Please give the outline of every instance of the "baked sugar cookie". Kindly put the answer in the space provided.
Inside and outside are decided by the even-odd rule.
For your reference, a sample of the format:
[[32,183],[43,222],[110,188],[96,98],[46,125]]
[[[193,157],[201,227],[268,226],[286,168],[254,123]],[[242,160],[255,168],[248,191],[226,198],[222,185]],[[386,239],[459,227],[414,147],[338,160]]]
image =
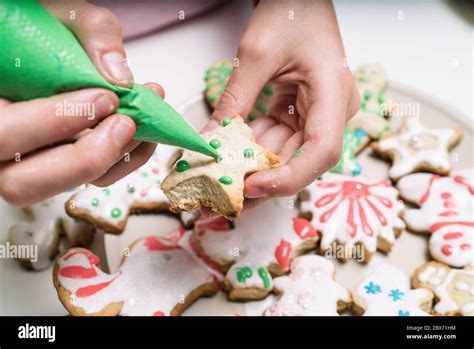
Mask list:
[[454,174],[450,177],[442,177],[438,175],[427,173],[416,173],[401,178],[397,184],[402,198],[417,205],[419,208],[408,209],[403,214],[403,218],[411,231],[422,233],[431,233],[429,244],[430,253],[434,259],[454,267],[463,267],[467,265],[474,265],[474,177],[472,168]]
[[351,301],[350,293],[342,286],[334,280],[335,270],[333,263],[329,260],[317,255],[306,255],[295,258],[291,263],[291,273],[287,276],[282,276],[274,279],[274,288],[277,293],[280,294],[280,298],[263,313],[267,316],[335,316],[343,312]]
[[73,195],[66,204],[66,211],[72,217],[86,221],[110,233],[121,234],[125,228],[128,217],[131,214],[163,212],[169,211],[169,202],[160,187],[161,180],[168,174],[171,163],[176,153],[175,147],[159,145],[147,163],[127,176],[107,188],[101,188],[91,185]]
[[334,247],[334,244],[344,246],[343,253],[338,253],[338,259],[344,260],[358,254],[353,252],[357,245],[362,245],[364,255],[357,257],[367,263],[377,249],[386,253],[390,252],[392,245],[400,234],[405,225],[399,216],[402,208],[397,201],[398,192],[391,184],[389,180],[371,181],[361,177],[356,178],[342,175],[328,173],[305,189],[305,195],[301,194],[302,201],[301,206],[302,216],[310,220],[312,224],[322,236],[321,249],[323,253]]
[[40,270],[48,268],[57,254],[63,249],[78,246],[87,247],[92,241],[93,233],[94,229],[91,225],[71,218],[66,214],[64,206],[67,200],[73,192],[78,189],[73,188],[68,191],[55,196],[40,203],[34,205],[25,210],[30,217],[30,221],[22,221],[11,226],[8,233],[8,242],[17,248],[21,248],[24,246],[37,246],[37,255],[34,260],[28,259],[19,259],[19,261],[26,269]]
[[401,271],[388,263],[384,263],[379,266],[360,283],[353,295],[353,308],[354,314],[368,316],[428,316],[430,312],[433,299],[433,294],[430,290],[424,289],[411,289],[410,284],[410,279]]
[[447,175],[451,170],[449,151],[459,142],[462,137],[462,131],[460,128],[454,129],[450,128],[436,129],[425,127],[419,122],[418,118],[412,117],[405,117],[399,132],[385,137],[379,141],[372,144],[372,148],[376,154],[391,160],[393,164],[389,171],[389,175],[393,180],[397,180],[401,177],[410,173],[420,171],[432,172],[441,175]]
[[287,200],[278,199],[271,199],[252,209],[245,210],[236,222],[229,222],[220,217],[196,223],[191,242],[198,255],[205,259],[217,269],[226,273],[225,284],[230,300],[256,300],[264,298],[273,290],[273,283],[272,276],[279,276],[289,271],[291,260],[295,257],[316,248],[318,237],[317,233],[308,221],[297,217],[297,211],[288,207]]
[[455,316],[459,315],[468,316],[474,316],[474,269],[470,266],[460,269],[454,269],[442,263],[431,261],[417,268],[412,279],[412,283],[415,288],[426,289],[434,292],[437,302],[433,309],[436,315]]
[[367,132],[359,128],[351,131],[347,130],[344,131],[343,140],[343,147],[341,157],[337,165],[330,170],[332,172],[356,176],[361,174],[362,170],[362,166],[357,162],[356,157],[365,147],[369,142],[370,140],[367,134]]
[[105,273],[98,267],[100,263],[99,258],[88,250],[76,248],[68,251],[57,260],[53,272],[53,280],[60,300],[70,314],[77,316],[156,316],[179,315],[198,298],[215,294],[219,289],[216,275],[211,269],[207,268],[182,246],[181,241],[187,237],[183,228],[174,231],[165,237],[154,235],[136,241],[128,250],[118,271],[112,274]]
[[205,155],[190,151],[184,150],[181,156],[168,176],[162,181],[161,188],[170,201],[172,211],[189,211],[202,206],[209,207],[213,210],[220,213],[230,220],[237,218],[243,207],[243,200],[244,178],[249,174],[279,166],[278,157],[255,143],[251,130],[243,121],[241,117],[237,116],[231,120],[224,119],[221,126],[210,132],[204,133],[203,138],[219,151],[221,158],[217,161]]

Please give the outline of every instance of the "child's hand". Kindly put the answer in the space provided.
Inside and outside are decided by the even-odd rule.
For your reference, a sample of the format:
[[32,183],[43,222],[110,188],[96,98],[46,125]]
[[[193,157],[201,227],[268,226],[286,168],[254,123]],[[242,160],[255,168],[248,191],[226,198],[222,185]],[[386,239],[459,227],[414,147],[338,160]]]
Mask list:
[[340,158],[344,125],[358,110],[360,101],[350,70],[345,65],[345,55],[333,8],[330,2],[283,2],[261,1],[255,10],[248,27],[241,41],[238,52],[239,65],[234,70],[205,131],[212,129],[223,119],[239,114],[246,117],[252,109],[258,94],[268,81],[274,86],[274,103],[266,117],[259,118],[249,123],[258,143],[269,150],[279,154],[283,166],[254,174],[246,180],[245,193],[246,198],[260,198],[272,196],[287,196],[297,193],[326,171],[336,165]]
[[[50,97],[23,102],[12,103],[4,99],[0,99],[0,194],[6,201],[18,206],[25,206],[42,200],[75,186],[91,182],[100,186],[110,184],[142,165],[151,155],[155,148],[155,144],[132,141],[135,130],[135,122],[126,115],[111,115],[118,106],[118,97],[109,90],[95,88],[66,93]],[[54,15],[74,33],[101,74],[110,82],[124,86],[131,86],[133,82],[132,74],[126,65],[119,20],[109,11],[84,2],[42,2]],[[95,108],[94,119],[90,115],[72,116],[58,115],[57,106],[66,102],[70,105],[78,103],[84,103]],[[155,83],[147,85],[163,97],[163,89]],[[126,153],[130,153],[130,161],[126,162],[121,160]]]

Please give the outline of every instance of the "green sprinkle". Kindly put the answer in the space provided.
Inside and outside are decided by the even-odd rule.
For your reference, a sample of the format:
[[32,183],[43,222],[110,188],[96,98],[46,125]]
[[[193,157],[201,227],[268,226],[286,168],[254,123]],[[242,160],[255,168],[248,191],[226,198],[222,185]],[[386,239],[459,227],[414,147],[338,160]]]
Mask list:
[[110,194],[110,189],[106,188],[102,189],[102,193],[106,196],[109,196]]
[[367,90],[364,93],[364,98],[365,100],[369,100],[372,96],[373,93],[371,92],[373,91]]
[[222,120],[222,124],[224,127],[229,125],[231,122],[231,120],[227,118],[226,118]]
[[215,149],[219,148],[221,146],[221,142],[217,139],[212,139],[209,144],[210,144],[211,147]]
[[223,183],[221,184],[229,185],[233,183],[233,181],[231,177],[227,176],[223,176],[219,178],[219,182]]
[[254,156],[254,152],[253,149],[249,148],[246,148],[243,152],[245,158],[252,158]]
[[185,160],[179,160],[176,165],[176,170],[179,172],[183,172],[189,169],[190,168],[190,164]]
[[362,101],[361,104],[360,108],[363,110],[366,109],[367,106],[365,101]]
[[211,102],[215,102],[218,98],[218,96],[214,94],[209,95],[208,97]]
[[261,101],[257,100],[255,106],[255,107],[261,114],[265,115],[267,114],[267,110],[266,108]]
[[93,207],[97,207],[99,204],[99,200],[97,198],[93,198],[91,202],[91,204]]
[[302,155],[304,151],[302,147],[298,149],[297,149],[292,156],[292,158],[296,158]]
[[148,173],[144,172],[142,172],[141,175],[142,177],[147,178],[148,178]]
[[378,102],[379,104],[383,104],[385,100],[385,92],[382,90],[381,90],[378,96]]
[[271,86],[267,85],[265,85],[263,89],[263,94],[271,96],[272,94],[273,96],[273,90]]
[[120,217],[121,213],[121,210],[118,208],[114,208],[113,210],[112,208],[111,214],[112,218],[116,218]]
[[251,113],[250,115],[249,113],[248,120],[250,122],[254,121],[257,117],[254,113]]

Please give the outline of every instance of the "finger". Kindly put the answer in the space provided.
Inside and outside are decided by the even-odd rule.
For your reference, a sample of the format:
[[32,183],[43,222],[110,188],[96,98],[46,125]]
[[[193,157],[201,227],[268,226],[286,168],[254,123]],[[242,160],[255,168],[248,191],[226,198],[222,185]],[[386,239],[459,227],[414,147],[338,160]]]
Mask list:
[[258,118],[250,123],[249,126],[252,130],[252,134],[254,137],[256,139],[262,135],[264,133],[277,124],[276,120],[270,117],[264,117],[262,118]]
[[160,85],[156,83],[152,82],[149,82],[144,84],[144,86],[145,86],[152,90],[162,98],[164,99],[165,97],[165,93],[164,88]]
[[[283,146],[281,150],[278,154],[281,163],[287,163],[290,158],[295,155],[295,152],[303,145],[304,139],[304,132],[305,131],[301,130],[292,135]],[[298,153],[296,153],[297,157]]]
[[4,109],[0,118],[0,160],[5,160],[13,158],[14,154],[24,154],[45,145],[69,138],[83,130],[97,124],[99,120],[111,114],[118,106],[118,97],[108,90],[95,88],[61,94],[47,98],[41,98],[24,102],[12,103]]
[[257,143],[266,149],[274,153],[279,153],[283,146],[290,137],[294,134],[294,130],[283,124],[277,124],[257,138]]
[[113,84],[129,87],[133,86],[133,76],[128,66],[125,53],[120,22],[118,18],[108,9],[90,4],[84,1],[51,1],[43,1],[43,5],[66,26],[73,32],[99,71],[107,80]]
[[136,149],[130,152],[128,162],[123,158],[107,171],[108,172],[96,180],[91,184],[101,187],[109,186],[145,164],[154,152],[157,145],[156,143],[142,142]]
[[115,115],[105,119],[89,134],[81,138],[75,143],[55,147],[36,152],[17,162],[6,162],[0,165],[0,192],[5,200],[16,206],[23,206],[38,202],[75,186],[91,182],[105,174],[119,159],[125,146],[130,142],[135,132],[135,123],[129,117],[122,115]]

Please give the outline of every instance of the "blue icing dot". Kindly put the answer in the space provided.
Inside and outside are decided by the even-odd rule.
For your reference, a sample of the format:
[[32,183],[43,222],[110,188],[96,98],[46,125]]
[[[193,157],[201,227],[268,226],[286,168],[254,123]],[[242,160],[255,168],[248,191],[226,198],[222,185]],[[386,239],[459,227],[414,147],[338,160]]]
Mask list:
[[362,138],[366,136],[367,134],[367,132],[365,130],[358,128],[354,131],[355,135],[359,138]]
[[410,312],[409,311],[405,311],[399,310],[398,315],[399,316],[410,316]]
[[356,168],[352,171],[352,175],[357,176],[361,174],[362,170],[362,166],[358,163],[355,164]]

